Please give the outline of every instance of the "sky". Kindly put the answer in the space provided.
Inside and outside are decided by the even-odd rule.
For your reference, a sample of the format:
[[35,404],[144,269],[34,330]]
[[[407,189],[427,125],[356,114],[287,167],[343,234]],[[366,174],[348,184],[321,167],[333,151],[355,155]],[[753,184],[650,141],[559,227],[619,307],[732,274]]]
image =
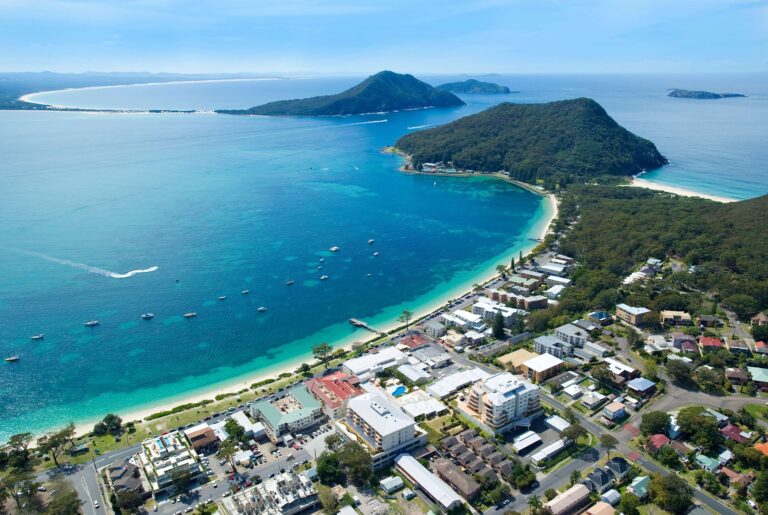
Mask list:
[[595,73],[768,72],[768,0],[239,0],[0,0],[0,71],[134,71],[200,73],[248,72],[261,73],[365,73],[386,69],[416,73]]

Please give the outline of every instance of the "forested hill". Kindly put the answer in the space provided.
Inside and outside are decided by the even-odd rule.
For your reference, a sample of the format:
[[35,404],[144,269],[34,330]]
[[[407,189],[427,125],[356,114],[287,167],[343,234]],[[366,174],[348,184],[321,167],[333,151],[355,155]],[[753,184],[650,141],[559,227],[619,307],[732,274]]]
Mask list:
[[475,79],[469,79],[464,81],[443,84],[435,87],[438,89],[460,94],[510,94],[511,92],[508,87],[493,83],[479,81]]
[[578,220],[561,241],[561,252],[575,256],[581,265],[574,277],[575,288],[562,298],[562,310],[576,312],[599,307],[609,309],[622,300],[615,289],[628,274],[651,257],[662,258],[675,256],[687,264],[696,265],[695,273],[681,272],[677,281],[691,288],[717,294],[723,303],[744,317],[768,307],[768,227],[764,222],[768,204],[768,196],[726,204],[695,198],[687,198],[638,188],[573,185],[562,196],[558,229],[564,229],[570,221]]
[[409,134],[398,140],[396,146],[411,156],[414,165],[419,166],[424,162],[451,161],[458,168],[489,172],[506,170],[515,178],[530,182],[540,179],[557,179],[561,184],[605,175],[620,176],[634,175],[644,170],[657,168],[667,163],[666,158],[660,154],[653,143],[633,134],[616,123],[597,102],[587,97],[541,104],[521,104],[503,103],[477,114],[463,118],[439,127]]
[[440,91],[408,74],[399,74],[389,71],[383,71],[369,77],[359,84],[339,94],[315,97],[304,99],[277,101],[243,110],[221,110],[216,112],[226,114],[288,116],[349,115],[432,107],[452,107],[464,105],[464,102],[450,92]]

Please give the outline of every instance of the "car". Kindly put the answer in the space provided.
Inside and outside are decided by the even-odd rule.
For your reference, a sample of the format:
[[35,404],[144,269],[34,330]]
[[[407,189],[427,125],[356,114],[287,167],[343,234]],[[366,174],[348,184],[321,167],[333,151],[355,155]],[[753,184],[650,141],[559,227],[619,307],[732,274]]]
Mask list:
[[98,499],[93,501],[94,509],[98,509],[100,506]]
[[44,492],[46,491],[46,487],[43,485],[40,486],[36,488],[40,492]]
[[223,459],[219,461],[219,465],[222,466],[226,465],[227,461],[226,459]]
[[187,507],[184,511],[186,513],[191,513],[193,511],[193,507],[189,506],[191,507]]
[[275,474],[273,471],[272,473],[270,473],[268,477],[271,478],[272,478],[276,475]]
[[757,509],[757,504],[751,499],[750,498],[747,502],[751,509],[752,507],[753,511],[755,509]]
[[231,495],[231,491],[228,491],[223,494],[223,497],[229,497]]
[[153,512],[157,512],[158,510],[158,504],[155,504],[153,508]]

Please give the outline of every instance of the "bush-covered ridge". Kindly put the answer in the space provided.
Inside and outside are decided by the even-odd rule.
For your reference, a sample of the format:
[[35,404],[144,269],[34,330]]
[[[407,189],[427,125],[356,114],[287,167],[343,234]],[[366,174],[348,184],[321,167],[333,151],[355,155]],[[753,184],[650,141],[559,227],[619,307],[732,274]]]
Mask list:
[[437,86],[435,87],[439,90],[448,91],[452,93],[467,94],[511,94],[509,87],[489,82],[484,82],[473,79],[469,79],[464,81],[448,83]]
[[220,110],[219,113],[232,114],[279,116],[349,115],[432,107],[452,107],[464,105],[464,102],[450,92],[440,91],[408,74],[399,74],[389,71],[382,71],[368,78],[359,84],[339,94],[314,97],[303,99],[276,101],[244,110]]
[[590,178],[607,175],[618,176],[634,175],[644,170],[657,168],[667,163],[666,158],[660,154],[653,143],[633,134],[616,123],[596,101],[586,98],[567,100],[541,104],[521,104],[503,103],[484,111],[435,128],[409,134],[399,139],[395,146],[411,156],[413,164],[418,167],[424,162],[451,161],[458,168],[487,172],[506,170],[516,179],[531,182],[541,179],[560,178],[563,183],[574,182],[574,178]]

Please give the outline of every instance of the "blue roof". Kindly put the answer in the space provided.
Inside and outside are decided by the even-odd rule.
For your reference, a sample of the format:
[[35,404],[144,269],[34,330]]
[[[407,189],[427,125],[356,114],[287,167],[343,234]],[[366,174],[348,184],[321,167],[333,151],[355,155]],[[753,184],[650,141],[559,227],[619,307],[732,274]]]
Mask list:
[[640,377],[627,382],[628,387],[634,390],[643,392],[655,386],[654,382],[642,377]]

